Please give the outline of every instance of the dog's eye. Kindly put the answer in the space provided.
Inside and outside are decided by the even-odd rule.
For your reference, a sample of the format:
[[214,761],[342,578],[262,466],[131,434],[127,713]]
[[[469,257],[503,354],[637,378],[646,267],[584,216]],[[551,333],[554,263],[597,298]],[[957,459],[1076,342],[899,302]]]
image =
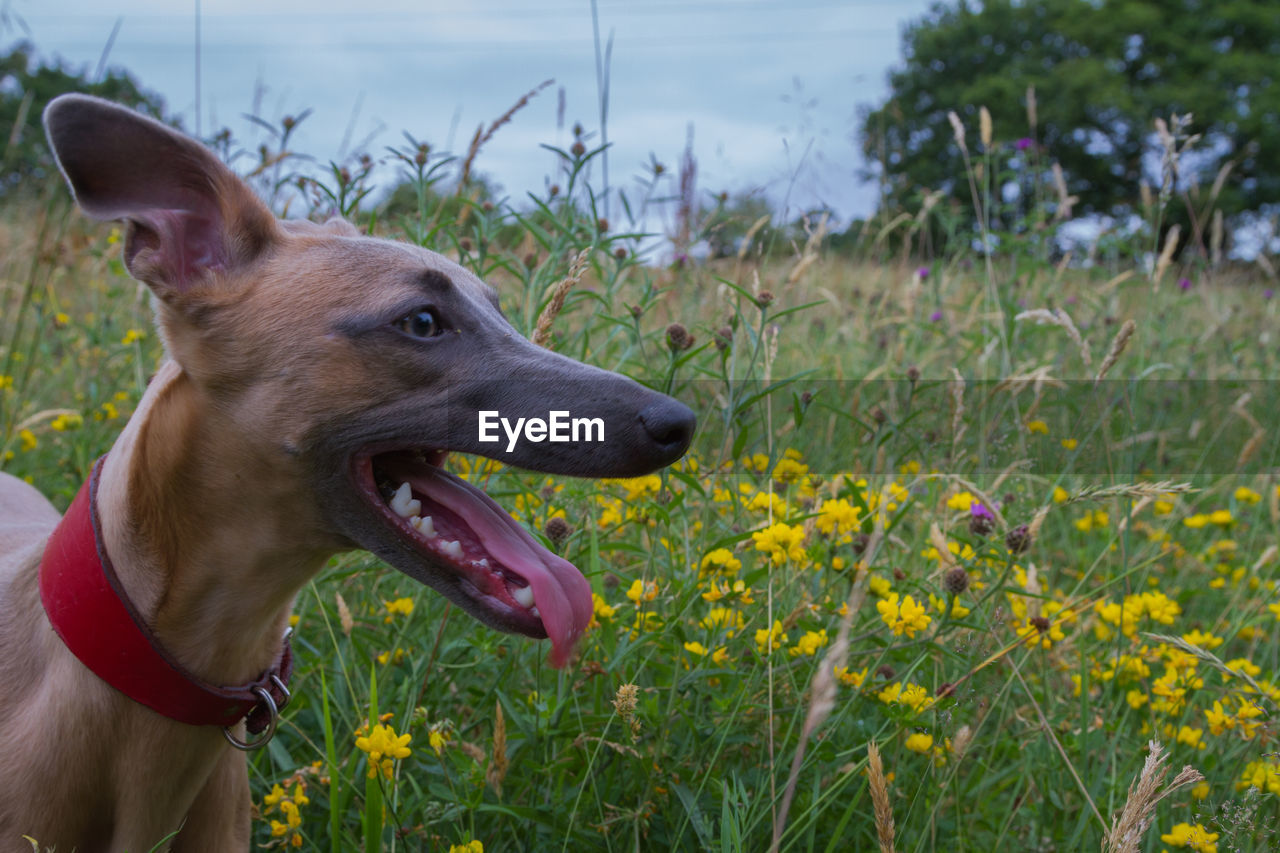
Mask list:
[[442,331],[441,325],[432,309],[424,307],[416,310],[394,322],[392,325],[404,333],[414,337],[423,338],[429,338],[439,335]]

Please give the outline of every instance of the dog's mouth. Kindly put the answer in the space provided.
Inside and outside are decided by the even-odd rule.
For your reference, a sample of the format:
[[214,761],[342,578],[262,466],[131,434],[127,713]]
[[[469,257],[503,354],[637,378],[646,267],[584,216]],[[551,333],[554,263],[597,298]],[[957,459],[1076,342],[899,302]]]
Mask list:
[[388,452],[358,454],[354,459],[354,476],[359,492],[400,541],[422,562],[417,566],[394,563],[400,570],[446,594],[482,621],[499,630],[552,640],[551,665],[563,666],[592,619],[591,586],[575,566],[547,550],[484,492],[441,468],[448,451],[399,450]]

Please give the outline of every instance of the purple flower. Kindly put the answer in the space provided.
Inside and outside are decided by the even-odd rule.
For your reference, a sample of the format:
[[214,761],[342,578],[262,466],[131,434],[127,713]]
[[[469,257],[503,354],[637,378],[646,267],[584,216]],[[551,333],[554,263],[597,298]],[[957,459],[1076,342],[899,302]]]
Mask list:
[[916,274],[921,280],[927,279],[930,273],[930,267],[926,266],[923,266],[917,269]]
[[1269,300],[1273,298],[1274,294],[1274,290],[1271,288],[1266,288],[1263,293],[1264,299]]
[[1015,144],[1018,151],[1025,151],[1034,145],[1034,141],[1030,138],[1025,137],[1018,139]]
[[943,312],[939,310],[932,313],[929,318],[931,322],[940,322],[943,318]]
[[971,517],[976,518],[994,519],[994,515],[991,510],[979,501],[975,500],[970,503],[970,511]]
[[1179,282],[1179,286],[1181,290],[1186,291],[1190,290],[1192,286],[1192,282],[1186,278],[1182,278]]

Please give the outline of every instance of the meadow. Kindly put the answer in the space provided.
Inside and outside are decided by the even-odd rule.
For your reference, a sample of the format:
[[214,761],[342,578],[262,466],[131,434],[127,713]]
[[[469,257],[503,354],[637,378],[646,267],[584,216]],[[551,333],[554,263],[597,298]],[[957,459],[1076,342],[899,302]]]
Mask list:
[[[454,454],[449,461],[582,570],[594,589],[595,621],[571,667],[549,668],[546,645],[493,632],[364,553],[334,560],[296,601],[294,696],[275,739],[252,759],[257,846],[325,850],[904,850],[1265,850],[1280,844],[1280,760],[1277,756],[1280,662],[1280,436],[1273,424],[1280,316],[1272,268],[1173,256],[1159,236],[1165,211],[1184,202],[1211,216],[1214,190],[1164,187],[1141,193],[1145,225],[1063,253],[1053,238],[1073,215],[1047,164],[1016,155],[1026,147],[986,126],[954,129],[973,157],[957,185],[984,228],[925,258],[930,229],[945,228],[946,203],[875,219],[836,252],[818,215],[791,231],[750,221],[726,258],[668,263],[628,218],[667,186],[659,174],[607,223],[593,191],[590,139],[558,153],[559,185],[535,199],[483,200],[465,182],[480,145],[456,160],[412,140],[384,157],[402,168],[411,202],[391,212],[365,204],[369,165],[355,162],[300,181],[280,126],[275,149],[235,165],[290,215],[346,214],[375,233],[441,250],[495,284],[513,324],[557,351],[630,375],[687,401],[700,415],[694,450],[672,469],[636,480],[599,482],[545,477]],[[88,223],[54,182],[0,209],[0,454],[4,470],[29,479],[63,508],[130,414],[161,356],[146,291],[123,271],[120,227]],[[1011,173],[1034,191],[1007,203],[994,188]],[[686,219],[694,238],[725,222],[691,211]]]

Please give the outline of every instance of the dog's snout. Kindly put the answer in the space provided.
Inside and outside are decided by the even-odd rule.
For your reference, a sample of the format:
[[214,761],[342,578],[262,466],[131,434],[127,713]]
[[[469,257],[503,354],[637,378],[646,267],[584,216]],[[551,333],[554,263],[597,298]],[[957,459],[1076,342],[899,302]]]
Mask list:
[[696,423],[696,416],[687,406],[673,399],[668,398],[645,407],[639,414],[639,418],[647,435],[658,445],[664,455],[670,454],[676,459],[686,451],[692,439]]

